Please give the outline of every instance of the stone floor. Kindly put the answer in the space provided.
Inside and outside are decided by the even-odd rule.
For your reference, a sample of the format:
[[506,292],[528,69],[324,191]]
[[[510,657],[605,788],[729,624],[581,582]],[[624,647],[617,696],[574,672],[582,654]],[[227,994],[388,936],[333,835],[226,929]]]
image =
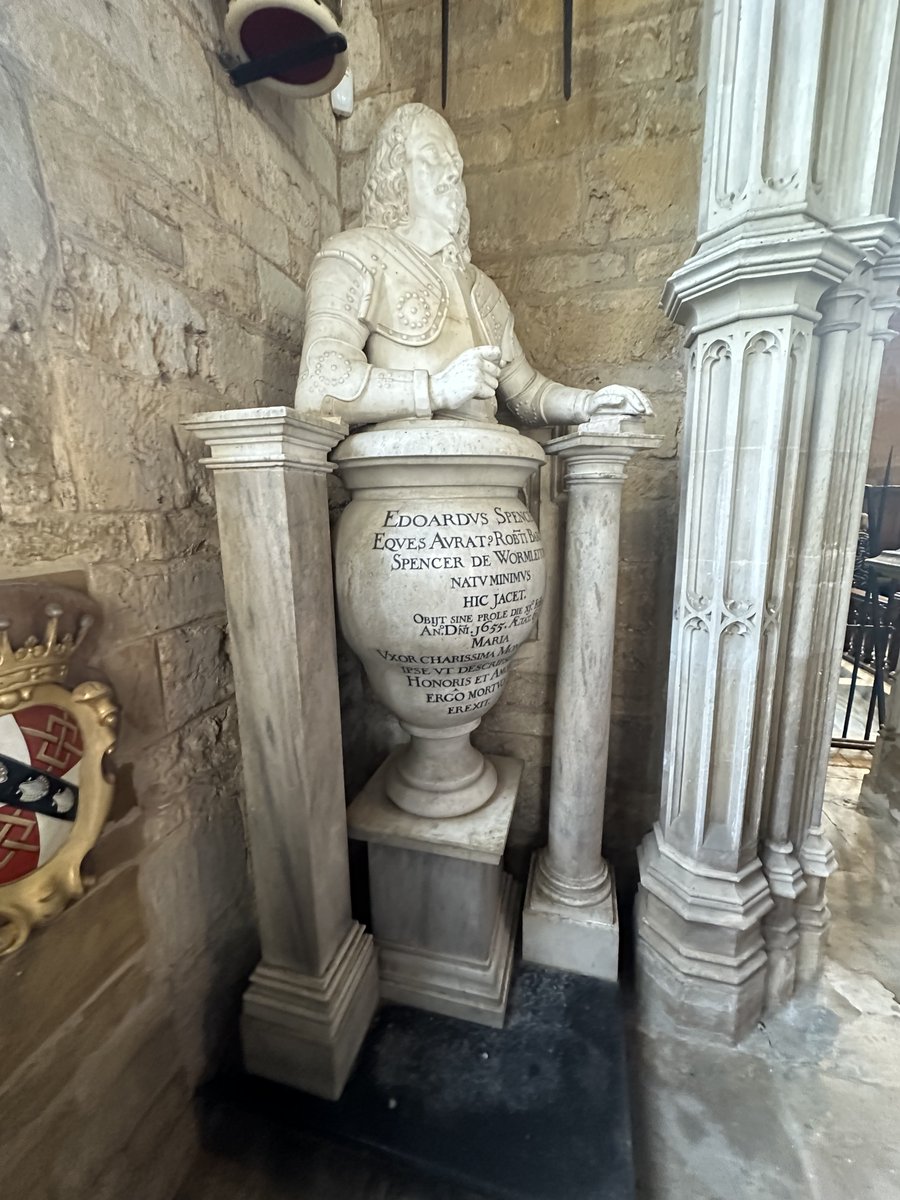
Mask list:
[[828,959],[822,979],[761,1026],[737,1049],[729,1050],[671,1038],[635,1033],[632,1043],[637,1160],[640,1200],[893,1200],[900,1197],[900,917],[900,826],[885,812],[860,801],[860,784],[871,759],[866,753],[848,752],[833,756],[824,814],[841,866],[828,885],[833,918]]
[[[884,811],[860,799],[860,787],[870,756],[848,751],[834,757],[829,776],[825,818],[842,867],[828,884],[833,920],[829,958],[821,981],[763,1024],[736,1050],[633,1030],[630,1047],[636,1157],[640,1200],[900,1200],[900,967],[900,825]],[[241,1147],[211,1149],[198,1163],[177,1200],[477,1200],[472,1194],[427,1181],[369,1156],[304,1138],[272,1134]]]

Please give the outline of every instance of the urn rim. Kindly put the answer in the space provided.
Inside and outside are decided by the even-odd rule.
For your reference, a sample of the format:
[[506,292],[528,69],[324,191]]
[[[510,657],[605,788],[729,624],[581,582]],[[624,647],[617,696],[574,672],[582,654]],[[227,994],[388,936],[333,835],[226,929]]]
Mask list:
[[508,459],[511,465],[517,460],[533,471],[546,461],[546,456],[540,444],[507,426],[481,424],[476,426],[454,422],[423,422],[404,428],[376,428],[353,433],[342,442],[331,455],[332,460],[341,468],[375,459],[425,460],[438,457],[444,460],[459,460],[460,465],[499,458]]

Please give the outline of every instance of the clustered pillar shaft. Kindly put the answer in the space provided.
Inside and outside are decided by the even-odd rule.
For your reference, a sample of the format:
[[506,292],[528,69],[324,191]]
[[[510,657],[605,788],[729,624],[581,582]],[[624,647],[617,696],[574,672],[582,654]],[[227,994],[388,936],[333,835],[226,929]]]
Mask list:
[[659,822],[642,846],[638,928],[639,981],[645,1012],[734,1040],[754,1026],[765,1006],[782,1002],[820,963],[828,921],[823,889],[835,858],[821,827],[822,797],[850,575],[882,349],[897,296],[900,225],[892,208],[900,124],[893,83],[899,69],[900,0],[835,7],[828,21],[820,0],[724,0],[710,9],[707,109],[697,252],[669,281],[663,302],[669,315],[686,327],[689,359],[680,522],[662,806]]

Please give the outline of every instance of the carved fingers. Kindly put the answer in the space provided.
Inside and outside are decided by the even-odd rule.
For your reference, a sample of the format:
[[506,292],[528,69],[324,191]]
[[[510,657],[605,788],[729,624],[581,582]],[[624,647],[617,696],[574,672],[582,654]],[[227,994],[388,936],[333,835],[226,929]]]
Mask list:
[[585,423],[595,418],[609,416],[623,419],[652,415],[652,409],[643,393],[634,388],[622,385],[611,385],[590,393],[581,393],[575,402],[573,412],[566,423]]
[[431,380],[433,409],[458,409],[474,398],[489,399],[494,396],[499,383],[501,358],[500,347],[487,345],[476,347],[459,355],[443,370],[435,374]]
[[623,416],[645,416],[652,412],[649,403],[643,393],[637,389],[622,385],[611,385],[600,389],[587,397],[585,404],[585,414],[582,420],[588,420],[593,416],[604,413],[617,413]]

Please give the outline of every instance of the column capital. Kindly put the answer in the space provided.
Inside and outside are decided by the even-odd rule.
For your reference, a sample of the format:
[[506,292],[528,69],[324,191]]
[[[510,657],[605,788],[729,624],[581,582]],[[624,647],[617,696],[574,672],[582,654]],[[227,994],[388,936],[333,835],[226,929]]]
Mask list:
[[824,292],[845,280],[866,257],[865,249],[806,218],[791,222],[756,221],[748,223],[727,239],[706,244],[669,278],[663,293],[662,307],[670,318],[688,328],[687,345],[698,335],[713,328],[753,318],[800,317],[814,323],[819,319],[818,303]]
[[871,304],[873,317],[870,336],[877,341],[891,342],[898,332],[890,327],[890,322],[900,307],[900,243],[896,243],[873,267],[872,274],[874,282]]
[[[617,482],[621,484],[624,480],[628,462],[637,450],[658,448],[661,438],[640,432],[610,432],[598,427],[599,422],[591,421],[583,424],[566,434],[550,441],[544,448],[548,454],[555,455],[565,462],[565,485]],[[604,422],[619,421],[624,425],[632,425],[640,429],[640,421],[635,419],[610,418],[606,416]]]
[[289,467],[319,473],[330,473],[334,468],[328,460],[328,453],[349,433],[346,425],[307,415],[302,416],[294,409],[282,405],[262,408],[196,413],[182,424],[210,448],[210,457],[204,460],[204,465],[213,470]]
[[824,338],[833,333],[840,332],[850,333],[860,328],[864,319],[868,292],[865,285],[858,278],[859,272],[854,272],[848,279],[827,292],[819,303],[822,317],[814,330],[814,335],[820,338]]
[[861,218],[841,221],[832,227],[834,232],[863,251],[870,263],[875,263],[894,252],[900,242],[900,223],[895,216],[874,215]]
[[615,466],[619,465],[624,478],[624,465],[636,450],[656,448],[660,444],[661,438],[644,432],[644,421],[654,414],[648,398],[633,388],[610,388],[609,392],[618,391],[619,407],[607,407],[597,412],[587,421],[569,428],[565,434],[551,440],[543,447],[547,453],[557,455],[571,466],[572,460],[590,460]]
[[623,456],[627,461],[637,450],[657,448],[661,442],[661,437],[640,432],[609,433],[596,431],[589,422],[545,444],[544,449],[549,454],[555,454],[566,460],[581,458],[607,459],[612,462]]

